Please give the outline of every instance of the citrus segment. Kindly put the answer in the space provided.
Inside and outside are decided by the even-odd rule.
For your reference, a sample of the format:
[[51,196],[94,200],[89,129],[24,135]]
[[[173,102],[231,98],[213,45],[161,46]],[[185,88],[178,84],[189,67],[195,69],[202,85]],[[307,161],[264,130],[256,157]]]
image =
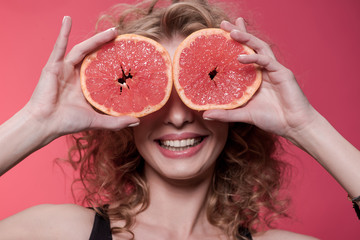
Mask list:
[[237,56],[241,54],[254,54],[253,50],[237,42],[231,38],[229,33],[221,29],[211,28],[207,28],[193,33],[184,40],[177,49],[174,56],[173,65],[173,73],[174,85],[182,101],[189,107],[196,110],[219,109],[230,109],[238,107],[247,102],[253,95],[259,87],[261,83],[261,70],[255,64],[242,64],[237,60]]
[[165,104],[170,95],[172,87],[172,68],[170,56],[165,49],[160,44],[153,40],[145,37],[133,34],[125,34],[119,36],[113,41],[105,45],[85,58],[82,64],[80,73],[81,87],[88,102],[96,108],[107,114],[116,116],[125,115],[129,115],[139,117],[146,115],[159,109]]

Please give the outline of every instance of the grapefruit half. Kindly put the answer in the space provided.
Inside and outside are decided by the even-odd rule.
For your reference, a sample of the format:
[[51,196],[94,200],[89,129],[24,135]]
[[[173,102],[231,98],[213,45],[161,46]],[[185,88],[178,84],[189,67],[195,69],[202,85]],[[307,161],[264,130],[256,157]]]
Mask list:
[[167,101],[170,95],[172,87],[172,65],[170,57],[168,53],[164,47],[152,39],[138,35],[132,34],[124,34],[118,36],[115,40],[103,46],[99,49],[86,57],[83,61],[80,72],[80,77],[81,87],[85,97],[90,104],[97,109],[107,114],[115,116],[127,115],[139,117],[149,114],[161,108]]
[[262,74],[260,68],[254,64],[242,64],[237,60],[237,56],[241,54],[254,54],[255,52],[248,47],[239,43],[231,38],[229,33],[221,29],[215,28],[207,28],[195,32],[188,36],[179,46],[174,54],[173,65],[173,75],[174,85],[182,101],[189,107],[196,110],[221,109],[232,109],[240,106],[246,103],[254,94],[260,86],[262,79]]

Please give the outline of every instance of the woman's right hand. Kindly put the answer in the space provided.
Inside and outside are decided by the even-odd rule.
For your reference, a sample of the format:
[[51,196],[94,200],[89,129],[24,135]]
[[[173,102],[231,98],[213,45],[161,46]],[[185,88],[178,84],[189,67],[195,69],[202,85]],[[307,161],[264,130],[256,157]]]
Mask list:
[[117,34],[116,29],[110,29],[104,32],[100,33],[77,45],[66,55],[66,49],[71,28],[71,17],[64,17],[61,29],[55,45],[47,63],[42,72],[40,79],[32,96],[28,103],[10,119],[0,125],[0,146],[7,146],[2,151],[0,155],[0,176],[21,161],[31,153],[44,146],[56,138],[63,135],[91,129],[103,129],[118,130],[126,127],[136,125],[140,120],[131,116],[114,117],[98,113],[89,105],[82,94],[79,77],[81,62],[85,56],[107,42],[115,38]]
[[60,32],[53,50],[42,72],[40,79],[31,99],[24,108],[25,112],[34,120],[46,126],[48,130],[54,138],[65,134],[78,132],[83,130],[99,128],[115,130],[120,129],[139,122],[139,119],[130,116],[118,117],[114,117],[98,113],[88,104],[82,93],[79,78],[80,67],[82,61],[85,56],[99,47],[117,36],[116,29],[111,29],[100,33],[73,47],[70,52],[66,55],[66,49],[71,28],[71,17],[64,17]]

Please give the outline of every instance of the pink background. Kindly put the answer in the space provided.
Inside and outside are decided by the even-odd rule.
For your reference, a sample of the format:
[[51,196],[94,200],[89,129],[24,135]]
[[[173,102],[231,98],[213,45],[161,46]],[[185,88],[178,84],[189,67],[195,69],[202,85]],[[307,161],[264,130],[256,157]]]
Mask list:
[[[360,98],[359,64],[360,48],[360,2],[356,0],[307,0],[299,1],[277,0],[243,0],[237,5],[242,8],[241,12],[260,33],[263,38],[273,44],[279,60],[294,71],[301,86],[311,102],[333,125],[342,134],[359,149],[360,147],[359,128],[360,116],[359,106]],[[30,1],[12,0],[1,3],[0,11],[1,21],[0,26],[1,38],[0,51],[1,55],[0,104],[0,122],[4,122],[26,103],[35,87],[42,68],[51,51],[64,15],[70,15],[73,19],[73,29],[69,45],[71,47],[91,35],[98,15],[119,1],[112,0],[63,0],[59,1],[37,0]],[[293,219],[280,222],[279,227],[301,233],[315,236],[322,239],[357,239],[360,235],[359,223],[345,192],[310,156],[291,146],[287,158],[295,167],[294,174],[289,191],[294,199],[290,209]],[[61,138],[35,153],[13,169],[0,178],[0,219],[6,217],[31,206],[44,203],[64,203],[73,202],[70,190],[72,172],[68,168],[63,172],[54,162],[54,158],[67,156],[65,138]]]

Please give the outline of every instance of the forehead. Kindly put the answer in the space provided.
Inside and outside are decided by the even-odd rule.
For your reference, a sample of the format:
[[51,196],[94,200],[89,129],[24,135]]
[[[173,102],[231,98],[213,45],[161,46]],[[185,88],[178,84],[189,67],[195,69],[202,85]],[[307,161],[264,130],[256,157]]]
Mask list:
[[167,39],[163,41],[160,41],[160,44],[167,50],[170,55],[171,59],[173,59],[174,54],[177,48],[184,39],[184,37],[180,36],[174,36],[170,39]]

